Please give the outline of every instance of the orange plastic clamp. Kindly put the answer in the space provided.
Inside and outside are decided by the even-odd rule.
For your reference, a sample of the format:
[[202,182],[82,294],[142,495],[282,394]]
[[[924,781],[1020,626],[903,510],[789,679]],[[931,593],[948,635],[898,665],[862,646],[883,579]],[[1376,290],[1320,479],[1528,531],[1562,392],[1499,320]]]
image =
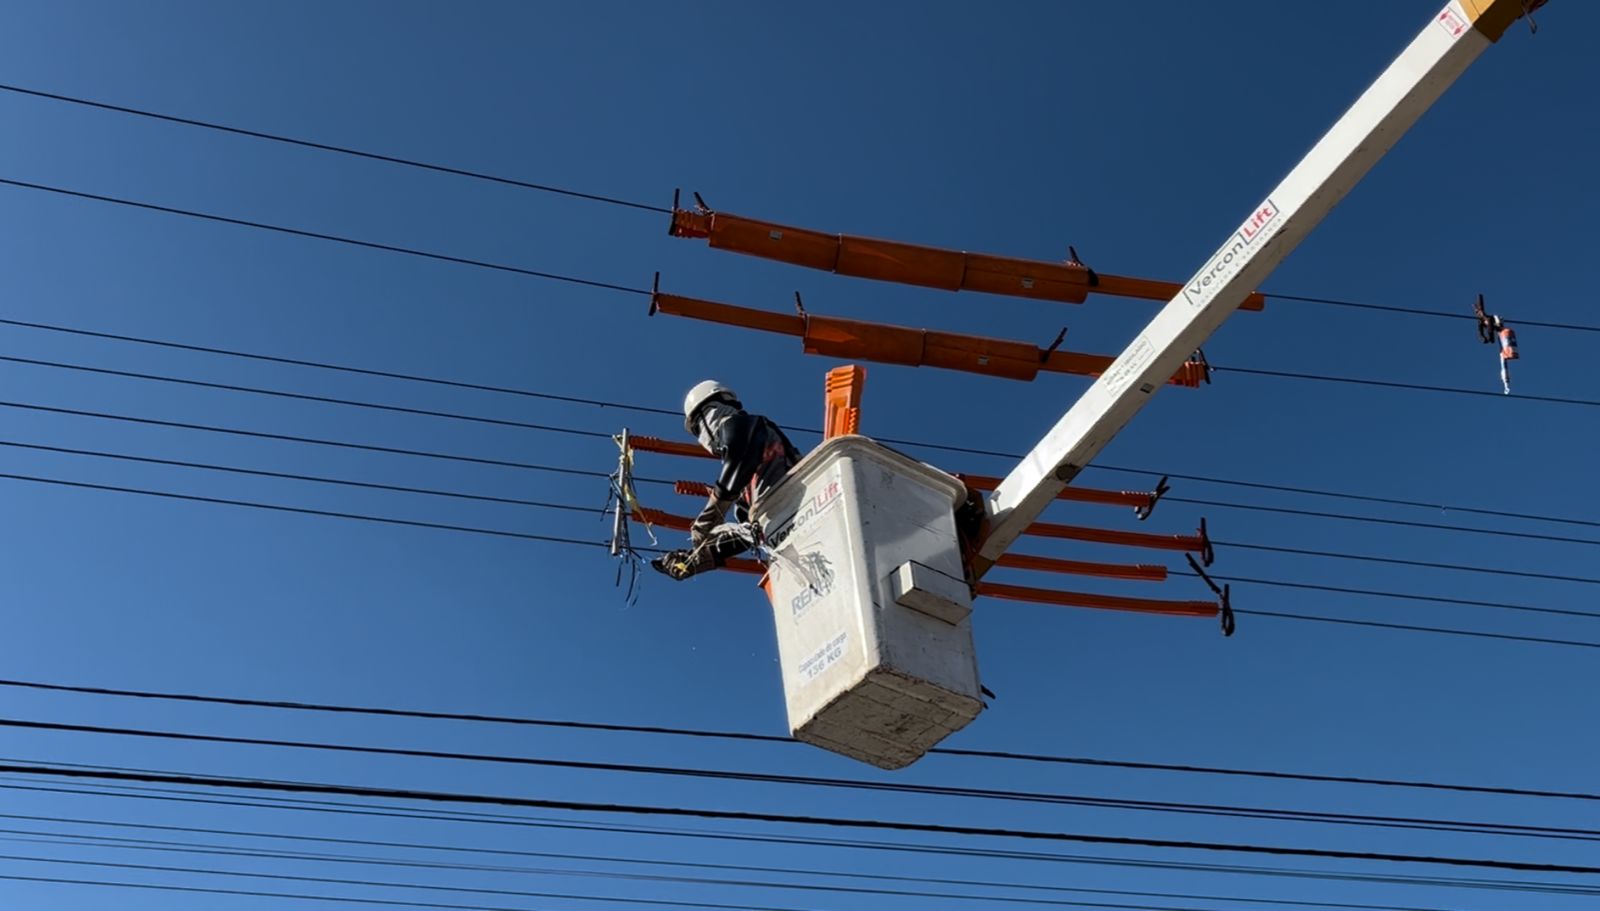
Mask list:
[[[1155,494],[1133,491],[1116,491],[1075,487],[1069,486],[1056,496],[1060,500],[1137,508],[1148,507],[1155,502]],[[964,474],[959,473],[954,475],[972,490],[987,491],[994,491],[1002,480],[998,477]]]
[[669,455],[712,459],[716,457],[698,445],[666,440],[650,436],[636,435],[629,438],[630,446],[635,450]]
[[986,582],[978,586],[978,595],[1006,600],[1074,607],[1127,611],[1175,616],[1216,617],[1221,610],[1217,602],[1161,600],[1074,592]]
[[825,376],[825,405],[824,440],[839,436],[859,433],[860,421],[860,407],[864,390],[866,370],[854,364],[831,369]]
[[[1183,290],[1179,283],[1101,274],[1093,275],[1081,263],[1044,261],[967,252],[843,234],[832,234],[734,215],[674,209],[669,234],[686,238],[707,238],[710,247],[845,275],[953,291],[967,290],[1070,303],[1082,303],[1090,291],[1166,303]],[[1261,311],[1265,304],[1264,294],[1253,292],[1240,309]]]
[[1121,564],[1079,561],[1039,556],[1007,553],[1001,556],[996,565],[1007,568],[1140,581],[1164,581],[1168,574],[1167,568],[1161,565],[1141,564]]
[[1206,550],[1207,541],[1203,535],[1168,535],[1110,530],[1041,522],[1030,525],[1024,533],[1035,536],[1165,550],[1200,553]]

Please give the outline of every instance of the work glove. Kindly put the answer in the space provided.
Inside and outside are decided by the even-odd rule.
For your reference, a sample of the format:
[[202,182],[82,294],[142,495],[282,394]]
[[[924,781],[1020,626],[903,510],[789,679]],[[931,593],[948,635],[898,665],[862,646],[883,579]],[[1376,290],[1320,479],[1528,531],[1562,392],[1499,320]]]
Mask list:
[[675,581],[682,581],[694,575],[718,565],[716,558],[708,549],[700,548],[692,550],[684,549],[675,550],[655,558],[649,562],[652,567]]

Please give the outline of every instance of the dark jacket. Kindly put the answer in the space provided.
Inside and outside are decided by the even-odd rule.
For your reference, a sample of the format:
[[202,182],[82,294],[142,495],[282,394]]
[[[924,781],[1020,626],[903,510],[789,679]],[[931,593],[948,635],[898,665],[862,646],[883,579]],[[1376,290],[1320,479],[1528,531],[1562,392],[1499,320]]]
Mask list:
[[729,506],[734,504],[737,521],[749,521],[749,511],[753,502],[780,482],[801,455],[776,424],[762,416],[741,412],[722,423],[712,437],[712,451],[721,459],[721,467],[707,505],[695,522],[695,530],[703,534],[722,521]]

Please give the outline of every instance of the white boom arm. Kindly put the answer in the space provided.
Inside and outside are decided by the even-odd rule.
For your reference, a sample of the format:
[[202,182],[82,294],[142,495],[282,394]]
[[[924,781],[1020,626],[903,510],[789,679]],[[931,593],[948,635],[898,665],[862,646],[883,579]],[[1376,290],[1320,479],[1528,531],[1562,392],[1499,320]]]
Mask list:
[[993,492],[987,504],[991,528],[979,552],[976,569],[984,573],[1202,344],[1490,44],[1524,12],[1543,3],[1524,0],[1451,0],[1186,284]]

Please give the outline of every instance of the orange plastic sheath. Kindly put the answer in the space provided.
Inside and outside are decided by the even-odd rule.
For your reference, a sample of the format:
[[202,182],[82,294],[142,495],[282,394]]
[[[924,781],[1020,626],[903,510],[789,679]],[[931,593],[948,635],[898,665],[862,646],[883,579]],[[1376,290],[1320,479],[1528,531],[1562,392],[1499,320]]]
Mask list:
[[1073,592],[987,582],[981,582],[978,588],[977,595],[1007,600],[1089,608],[1116,610],[1176,616],[1203,617],[1216,617],[1220,609],[1218,603],[1203,601],[1175,601]]
[[[1057,495],[1057,499],[1070,501],[1119,506],[1146,507],[1152,505],[1155,499],[1154,494],[1134,491],[1118,491],[1073,487],[1069,486]],[[996,489],[1001,479],[997,477],[979,475],[957,474],[955,476],[973,490],[992,491]]]
[[[656,292],[652,308],[665,314],[802,337],[804,353],[854,360],[864,360],[907,366],[930,366],[1029,381],[1041,370],[1099,377],[1114,361],[1110,356],[1080,354],[1058,351],[1049,352],[1027,343],[811,314],[790,315]],[[1191,388],[1199,387],[1204,375],[1198,364],[1187,364],[1169,382]]]
[[649,436],[639,435],[630,435],[629,444],[634,450],[681,456],[714,459],[715,456],[697,445],[665,440]]
[[1009,568],[1129,580],[1152,581],[1164,581],[1167,577],[1167,568],[1161,565],[1139,564],[1119,564],[1070,560],[1039,556],[1007,553],[1002,555],[997,562],[998,566]]
[[832,369],[825,376],[825,405],[824,438],[831,439],[837,436],[854,434],[859,432],[861,402],[864,390],[865,369],[853,364]]
[[689,531],[693,523],[692,519],[645,507],[635,507],[632,512],[632,516],[635,521],[676,531]]
[[1199,552],[1204,549],[1205,541],[1200,535],[1168,535],[1121,531],[1048,523],[1035,523],[1027,528],[1025,534],[1043,537],[1185,552]]
[[[709,214],[675,208],[670,233],[675,237],[708,238],[708,246],[840,274],[955,291],[970,290],[1043,300],[1082,304],[1090,291],[1167,302],[1182,289],[1177,283],[1094,274],[1081,264],[995,256],[838,234],[830,234],[718,212]],[[1264,308],[1264,296],[1253,292],[1241,309],[1260,310]]]
[[670,234],[680,237],[707,238],[711,247],[846,275],[930,287],[949,291],[970,290],[1073,303],[1083,302],[1089,289],[1089,271],[1083,266],[970,253],[840,234],[830,234],[722,213],[701,213],[675,209]]

